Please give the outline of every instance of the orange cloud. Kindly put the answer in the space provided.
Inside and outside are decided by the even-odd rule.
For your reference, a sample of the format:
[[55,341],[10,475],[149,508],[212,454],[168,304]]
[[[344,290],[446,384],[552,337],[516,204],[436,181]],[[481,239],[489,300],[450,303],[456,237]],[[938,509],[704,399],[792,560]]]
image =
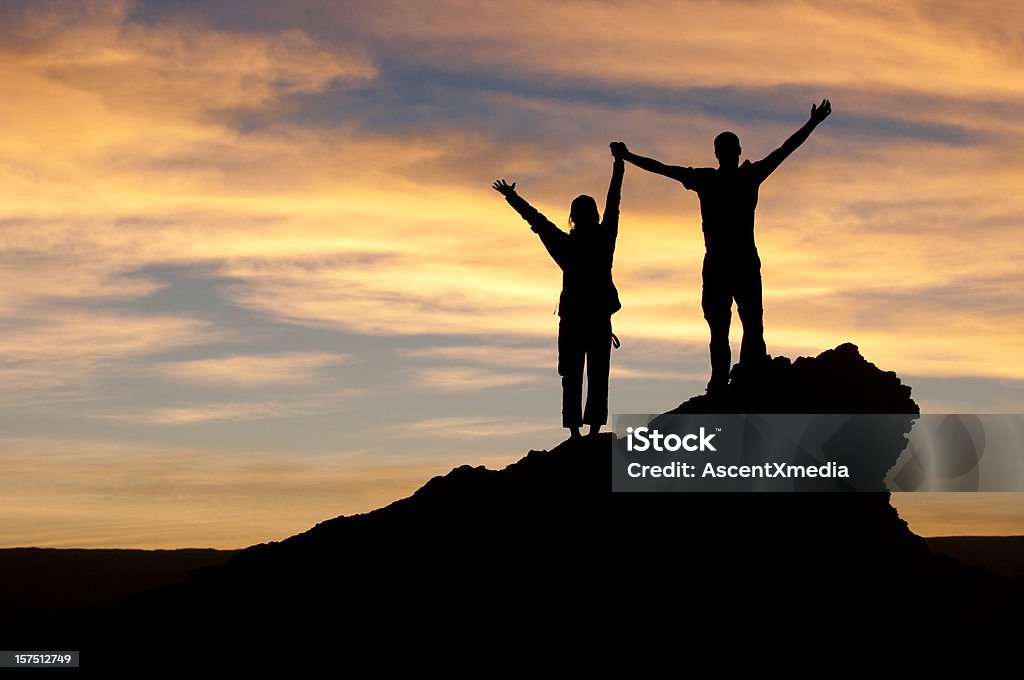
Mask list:
[[911,2],[882,6],[868,1],[827,5],[806,2],[720,3],[685,2],[597,3],[578,1],[553,4],[536,0],[519,3],[512,14],[505,5],[485,6],[460,0],[426,6],[391,3],[386,11],[359,13],[358,18],[375,35],[404,41],[418,58],[458,68],[452,57],[476,69],[574,77],[626,86],[639,83],[689,87],[769,87],[802,82],[833,87],[852,86],[905,91],[952,91],[968,95],[1019,97],[1024,53],[1011,39],[1001,43],[991,38],[992,27],[1011,25],[1019,18],[1013,5],[996,1],[972,5],[971,11],[947,11],[939,20],[930,4]]

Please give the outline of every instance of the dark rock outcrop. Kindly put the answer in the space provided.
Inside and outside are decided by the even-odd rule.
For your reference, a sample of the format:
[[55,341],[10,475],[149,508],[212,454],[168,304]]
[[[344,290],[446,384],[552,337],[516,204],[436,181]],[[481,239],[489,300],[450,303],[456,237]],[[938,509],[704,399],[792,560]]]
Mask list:
[[813,358],[801,357],[793,361],[783,356],[773,358],[760,366],[748,368],[737,365],[732,370],[730,383],[725,393],[714,398],[704,395],[694,396],[668,413],[767,413],[918,414],[920,410],[911,397],[911,387],[902,384],[895,372],[882,370],[862,357],[857,347],[851,343],[844,343]]

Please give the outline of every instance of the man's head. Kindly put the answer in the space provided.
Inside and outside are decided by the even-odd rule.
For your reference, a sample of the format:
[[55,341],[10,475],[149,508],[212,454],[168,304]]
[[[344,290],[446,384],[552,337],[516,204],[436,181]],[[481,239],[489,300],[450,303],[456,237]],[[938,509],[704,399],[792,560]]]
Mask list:
[[720,167],[738,167],[741,150],[738,136],[734,132],[726,131],[718,135],[714,140],[715,152],[716,157],[719,161]]
[[581,195],[572,200],[570,211],[570,230],[579,226],[585,227],[599,224],[600,218],[596,202],[594,198],[588,195]]

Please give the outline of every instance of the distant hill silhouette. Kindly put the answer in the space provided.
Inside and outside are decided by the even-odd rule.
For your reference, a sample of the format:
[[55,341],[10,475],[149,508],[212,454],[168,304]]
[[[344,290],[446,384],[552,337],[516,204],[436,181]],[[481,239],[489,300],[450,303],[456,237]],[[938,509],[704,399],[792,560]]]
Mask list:
[[949,555],[966,565],[978,565],[1009,578],[1024,579],[1024,536],[951,536],[949,537],[930,537],[925,539],[930,550],[934,553]]
[[[691,651],[735,667],[798,653],[800,660],[893,653],[917,654],[985,652],[1020,639],[1022,606],[1021,585],[932,553],[898,516],[885,493],[717,494],[683,493],[614,494],[610,492],[611,434],[562,443],[550,451],[535,451],[500,472],[466,465],[431,480],[410,497],[367,514],[332,519],[282,542],[252,546],[219,565],[195,571],[184,584],[147,594],[124,605],[24,626],[9,637],[11,649],[44,639],[48,646],[88,650],[93,664],[124,662],[125,650],[187,649],[192,657],[225,649],[250,650],[236,660],[252,666],[269,657],[262,650],[328,651],[345,662],[367,656],[380,663],[414,665],[439,652],[449,661],[485,652],[495,665],[533,659],[551,651],[564,663],[586,667],[612,662],[685,664]],[[918,413],[907,386],[863,359],[853,345],[844,345],[811,359],[777,360],[758,378],[738,376],[721,403],[750,413]],[[706,397],[694,397],[679,409],[708,408]]]
[[45,614],[68,608],[92,607],[122,600],[151,589],[184,581],[190,571],[222,562],[236,551],[201,549],[164,550],[11,548],[0,551],[0,620],[15,621],[22,616]]

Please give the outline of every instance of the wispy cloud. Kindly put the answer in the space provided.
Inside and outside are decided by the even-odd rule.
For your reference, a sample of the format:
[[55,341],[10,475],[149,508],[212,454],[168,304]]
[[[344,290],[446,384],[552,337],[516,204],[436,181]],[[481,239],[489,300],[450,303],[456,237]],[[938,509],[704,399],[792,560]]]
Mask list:
[[5,328],[0,334],[0,376],[8,387],[0,401],[8,405],[45,405],[48,401],[100,396],[93,391],[98,380],[133,372],[149,356],[174,348],[193,346],[217,340],[223,335],[202,321],[180,317],[123,315],[58,307],[37,310],[32,316],[12,317],[3,321]]
[[414,387],[423,391],[453,392],[470,392],[491,389],[515,387],[538,382],[545,379],[544,375],[537,373],[522,373],[485,369],[475,366],[448,366],[446,367],[428,367],[413,370],[412,382]]
[[400,429],[408,433],[429,436],[437,436],[445,438],[470,438],[487,439],[499,437],[518,437],[524,434],[551,433],[552,427],[522,420],[512,420],[505,418],[468,417],[449,417],[415,421],[403,424]]
[[201,402],[195,401],[182,405],[141,409],[133,408],[121,408],[114,412],[99,413],[97,417],[108,420],[147,424],[168,425],[183,425],[199,423],[234,422],[279,419],[335,412],[344,407],[345,402],[358,398],[366,392],[361,387],[334,391],[329,393],[287,394],[271,399],[240,401],[221,400]]
[[509,346],[496,344],[478,345],[437,346],[402,351],[402,355],[415,359],[426,359],[449,363],[458,363],[507,368],[513,367],[519,369],[549,369],[552,365],[554,346],[551,342],[547,348],[535,347]]
[[211,403],[188,406],[160,408],[143,411],[129,411],[118,414],[115,418],[137,422],[172,425],[180,425],[205,422],[230,421],[245,421],[281,418],[306,411],[306,409],[270,402],[243,402],[239,403]]
[[153,372],[168,379],[185,382],[215,385],[232,385],[240,387],[258,387],[276,384],[303,384],[314,383],[322,380],[321,371],[330,366],[346,363],[353,358],[349,354],[307,353],[290,352],[277,355],[241,355],[217,358],[161,363],[154,365]]

